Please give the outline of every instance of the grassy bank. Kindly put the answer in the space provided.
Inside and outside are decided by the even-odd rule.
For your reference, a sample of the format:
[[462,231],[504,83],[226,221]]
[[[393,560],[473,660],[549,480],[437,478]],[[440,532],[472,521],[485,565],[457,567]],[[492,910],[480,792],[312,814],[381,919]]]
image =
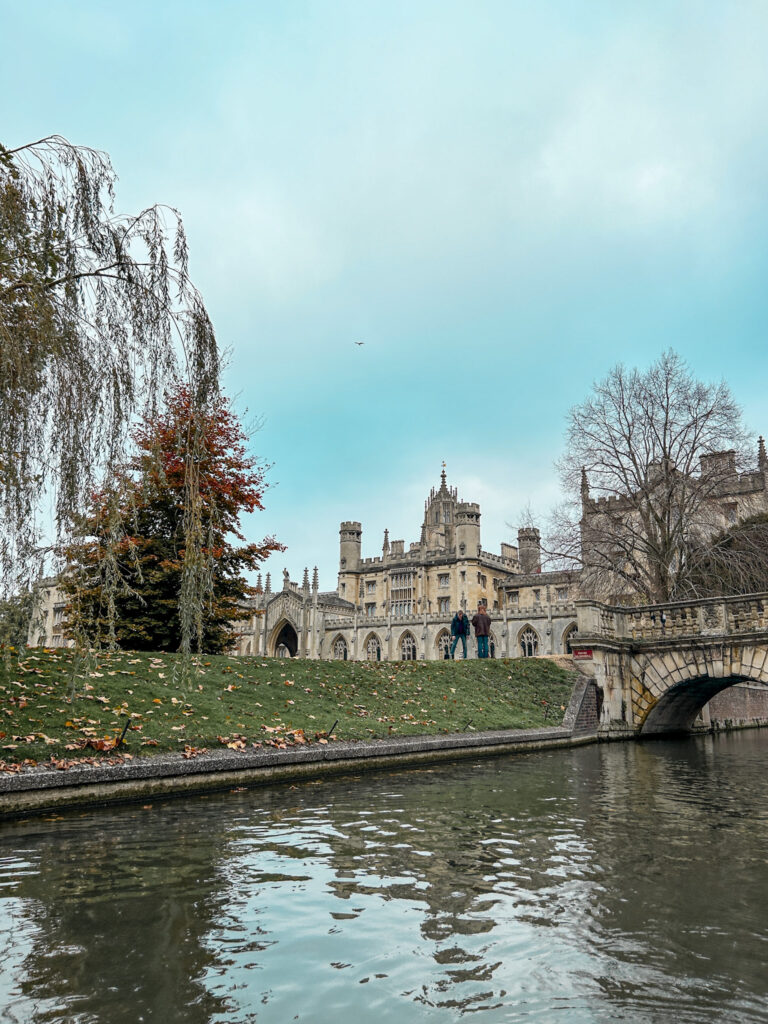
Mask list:
[[286,745],[355,739],[491,729],[521,729],[560,724],[573,684],[573,675],[547,660],[351,663],[216,656],[203,657],[184,680],[178,655],[128,653],[93,655],[85,662],[76,662],[70,650],[33,649],[0,661],[0,770],[13,771],[22,763],[55,761],[61,769],[82,758],[103,759],[117,756],[115,745],[124,733],[119,755],[137,756],[177,750],[193,757],[201,750],[224,746],[243,749],[256,745]]

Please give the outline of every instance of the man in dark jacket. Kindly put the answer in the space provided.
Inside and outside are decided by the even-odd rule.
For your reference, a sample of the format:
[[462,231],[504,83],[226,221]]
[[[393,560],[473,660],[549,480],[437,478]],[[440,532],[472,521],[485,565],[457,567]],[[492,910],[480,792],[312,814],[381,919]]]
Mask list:
[[487,613],[486,606],[481,604],[478,608],[477,614],[472,618],[472,625],[475,630],[475,635],[477,642],[478,654],[478,658],[487,658],[489,654],[489,639],[491,624],[491,620]]
[[451,633],[453,638],[450,650],[450,658],[454,659],[455,650],[459,640],[461,640],[463,649],[463,657],[466,661],[467,655],[467,643],[466,639],[470,631],[469,621],[460,608],[454,616],[451,625]]

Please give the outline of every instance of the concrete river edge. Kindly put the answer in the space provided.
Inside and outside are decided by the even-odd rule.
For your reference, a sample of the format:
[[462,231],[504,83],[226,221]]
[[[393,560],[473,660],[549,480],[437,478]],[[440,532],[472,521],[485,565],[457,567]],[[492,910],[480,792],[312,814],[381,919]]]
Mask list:
[[0,821],[68,808],[139,801],[152,797],[180,795],[336,775],[448,761],[471,757],[529,752],[549,748],[574,747],[598,741],[597,724],[589,707],[589,679],[577,679],[561,726],[548,728],[425,735],[366,741],[341,741],[295,748],[208,751],[186,760],[180,753],[137,758],[115,764],[83,764],[62,771],[52,767],[28,768],[17,773],[0,775]]

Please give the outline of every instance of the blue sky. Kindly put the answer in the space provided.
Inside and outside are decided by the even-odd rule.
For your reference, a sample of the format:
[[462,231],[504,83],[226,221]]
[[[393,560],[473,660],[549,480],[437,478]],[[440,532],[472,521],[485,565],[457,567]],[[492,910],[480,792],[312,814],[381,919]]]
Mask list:
[[241,413],[264,418],[253,448],[273,464],[266,510],[246,524],[251,539],[274,531],[289,549],[271,560],[273,576],[318,564],[323,588],[335,587],[340,519],[362,520],[364,554],[379,554],[384,526],[393,538],[417,539],[424,498],[447,461],[449,481],[483,508],[483,546],[496,551],[528,504],[542,516],[559,495],[553,462],[561,450],[565,414],[616,361],[642,366],[674,346],[702,379],[728,379],[754,430],[768,431],[764,394],[768,368],[768,2],[571,0],[456,3],[451,0],[175,3],[0,2],[2,142],[11,147],[53,132],[109,152],[120,177],[119,206],[128,211],[162,200],[180,208],[189,234],[192,269],[230,359],[225,382]]

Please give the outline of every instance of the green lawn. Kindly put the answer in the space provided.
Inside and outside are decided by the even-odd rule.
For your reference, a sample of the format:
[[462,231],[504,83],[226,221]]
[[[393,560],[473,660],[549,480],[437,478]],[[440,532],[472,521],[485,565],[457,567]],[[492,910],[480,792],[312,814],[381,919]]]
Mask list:
[[76,663],[70,650],[33,649],[0,660],[0,770],[13,771],[19,763],[57,760],[62,768],[78,758],[104,759],[115,756],[114,743],[128,723],[121,754],[136,756],[177,750],[192,756],[204,748],[302,744],[340,740],[492,729],[522,729],[559,724],[570,697],[574,676],[550,661],[537,659],[457,662],[335,662],[216,656],[202,657],[184,682],[178,654],[92,654],[86,663]]

